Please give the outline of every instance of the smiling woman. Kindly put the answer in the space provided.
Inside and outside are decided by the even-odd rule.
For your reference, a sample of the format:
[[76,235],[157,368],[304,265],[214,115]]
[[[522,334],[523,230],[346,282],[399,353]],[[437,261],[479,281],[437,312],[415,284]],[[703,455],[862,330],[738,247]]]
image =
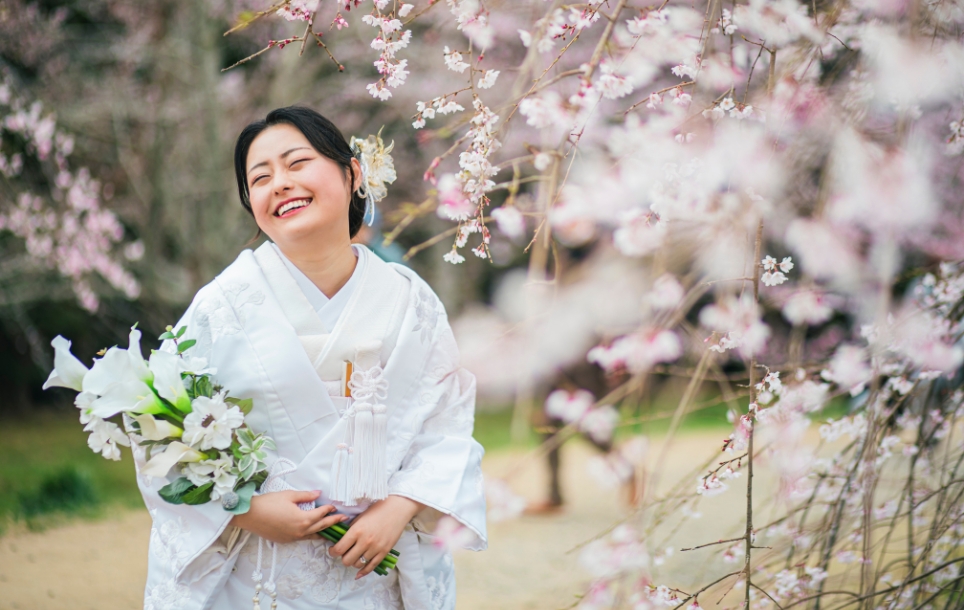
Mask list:
[[[441,303],[430,287],[408,268],[382,262],[368,249],[350,242],[362,225],[367,206],[386,193],[382,182],[394,179],[393,165],[379,137],[349,143],[331,122],[308,108],[278,108],[241,132],[234,155],[240,199],[270,242],[242,254],[210,284],[201,289],[177,326],[187,326],[185,338],[196,340],[188,355],[206,359],[233,396],[252,400],[253,408],[244,421],[275,439],[278,449],[269,456],[270,474],[244,515],[232,515],[214,503],[192,506],[165,503],[157,494],[166,481],[144,476],[144,454],[135,455],[142,494],[155,522],[145,604],[147,608],[190,607],[236,610],[268,595],[271,608],[455,608],[454,570],[450,554],[429,535],[440,519],[450,519],[468,548],[481,550],[486,544],[480,445],[473,438],[475,378],[459,366],[458,352]],[[350,527],[334,544],[317,533],[342,521]],[[382,575],[368,576],[384,560],[396,566]],[[207,460],[214,464],[228,455],[212,450]]]
[[308,108],[290,107],[273,110],[264,120],[253,123],[244,129],[238,139],[235,155],[235,168],[242,205],[251,213],[261,231],[329,297],[335,294],[349,278],[355,265],[350,243],[362,225],[367,201],[356,191],[362,182],[361,167],[341,132],[326,118]]

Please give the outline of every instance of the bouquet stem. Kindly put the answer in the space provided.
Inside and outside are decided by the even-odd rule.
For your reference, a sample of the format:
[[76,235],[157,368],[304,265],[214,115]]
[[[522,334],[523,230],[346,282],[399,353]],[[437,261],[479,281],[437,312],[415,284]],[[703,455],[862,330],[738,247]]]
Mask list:
[[[396,568],[398,559],[400,553],[394,549],[391,549],[374,570],[378,575],[387,575],[390,569]],[[333,543],[339,542],[343,536],[347,533],[348,529],[340,524],[336,524],[318,532],[319,535]]]

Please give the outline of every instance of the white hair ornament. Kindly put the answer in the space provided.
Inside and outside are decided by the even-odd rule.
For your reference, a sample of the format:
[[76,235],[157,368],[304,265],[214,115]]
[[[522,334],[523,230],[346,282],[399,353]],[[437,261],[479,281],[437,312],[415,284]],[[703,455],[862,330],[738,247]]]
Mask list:
[[386,147],[381,140],[381,128],[377,135],[369,135],[365,140],[353,136],[350,141],[350,147],[361,165],[362,184],[357,190],[358,194],[366,199],[365,217],[369,226],[373,224],[375,204],[387,196],[387,190],[386,183],[393,183],[397,177],[391,153],[394,146],[394,140]]

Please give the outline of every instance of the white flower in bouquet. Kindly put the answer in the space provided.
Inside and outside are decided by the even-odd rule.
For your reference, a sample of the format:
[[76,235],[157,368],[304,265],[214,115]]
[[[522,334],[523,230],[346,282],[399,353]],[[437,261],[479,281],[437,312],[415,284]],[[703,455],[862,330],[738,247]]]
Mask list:
[[222,452],[219,458],[214,460],[205,460],[198,462],[188,463],[183,470],[183,474],[194,484],[200,487],[212,481],[214,485],[211,494],[211,499],[216,500],[226,493],[233,491],[234,487],[237,482],[237,476],[231,456]]
[[150,361],[150,369],[154,375],[153,385],[159,396],[167,400],[183,413],[191,410],[191,399],[182,380],[180,362],[181,358],[177,355],[162,351],[156,351],[151,354]]
[[199,396],[191,402],[192,410],[184,419],[184,427],[183,441],[202,450],[214,449],[227,449],[231,444],[233,432],[244,423],[244,416],[239,407],[226,403],[223,394],[217,394],[212,398]]
[[209,367],[207,359],[202,357],[190,356],[182,354],[179,359],[179,368],[182,373],[189,373],[195,375],[206,375],[204,374],[216,375],[217,369],[213,367]]
[[93,416],[104,419],[123,411],[151,412],[158,413],[168,409],[150,388],[156,377],[156,372],[149,367],[141,355],[140,346],[141,332],[134,327],[129,334],[130,347],[126,349],[115,347],[108,349],[102,358],[95,360],[93,367],[89,370],[75,357],[70,353],[71,342],[59,335],[51,343],[55,350],[55,366],[43,387],[65,387],[80,392],[74,403],[82,410],[82,423],[88,423],[83,418]]
[[51,343],[55,350],[54,363],[54,369],[43,386],[44,390],[53,387],[64,387],[80,392],[82,388],[83,381],[88,369],[70,352],[71,342],[63,337],[58,335]]
[[140,426],[140,436],[147,441],[162,441],[168,438],[180,438],[183,434],[183,430],[175,425],[163,419],[156,419],[150,414],[142,414],[131,417]]
[[[276,448],[271,438],[245,427],[245,416],[253,407],[253,400],[232,397],[212,378],[216,370],[208,366],[207,359],[186,353],[197,343],[195,339],[183,338],[187,328],[169,328],[158,339],[170,341],[161,350],[153,351],[148,362],[143,358],[140,347],[141,332],[131,328],[129,349],[113,347],[104,351],[90,369],[70,353],[71,342],[61,336],[54,339],[55,367],[44,387],[67,387],[78,392],[75,401],[85,431],[89,432],[88,447],[108,459],[120,460],[120,446],[129,446],[132,440],[148,451],[147,461],[140,469],[140,475],[170,479],[159,491],[161,497],[170,503],[196,505],[227,497],[222,508],[240,515],[250,509],[250,499],[267,477],[267,451]],[[122,413],[126,431],[108,419]]]
[[88,441],[89,448],[96,453],[100,453],[104,458],[118,461],[122,458],[118,445],[130,446],[130,440],[126,433],[113,423],[93,416],[84,428],[85,431],[91,432]]

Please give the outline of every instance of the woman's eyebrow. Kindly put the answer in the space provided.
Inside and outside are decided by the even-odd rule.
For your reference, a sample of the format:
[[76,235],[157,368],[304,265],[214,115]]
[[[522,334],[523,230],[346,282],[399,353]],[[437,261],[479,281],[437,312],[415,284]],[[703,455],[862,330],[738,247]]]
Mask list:
[[[284,159],[289,155],[294,152],[298,150],[302,150],[309,149],[309,147],[296,147],[291,149],[290,149],[281,154],[281,158]],[[250,167],[247,171],[249,173],[256,168],[267,165],[269,163],[266,161],[262,161]]]

